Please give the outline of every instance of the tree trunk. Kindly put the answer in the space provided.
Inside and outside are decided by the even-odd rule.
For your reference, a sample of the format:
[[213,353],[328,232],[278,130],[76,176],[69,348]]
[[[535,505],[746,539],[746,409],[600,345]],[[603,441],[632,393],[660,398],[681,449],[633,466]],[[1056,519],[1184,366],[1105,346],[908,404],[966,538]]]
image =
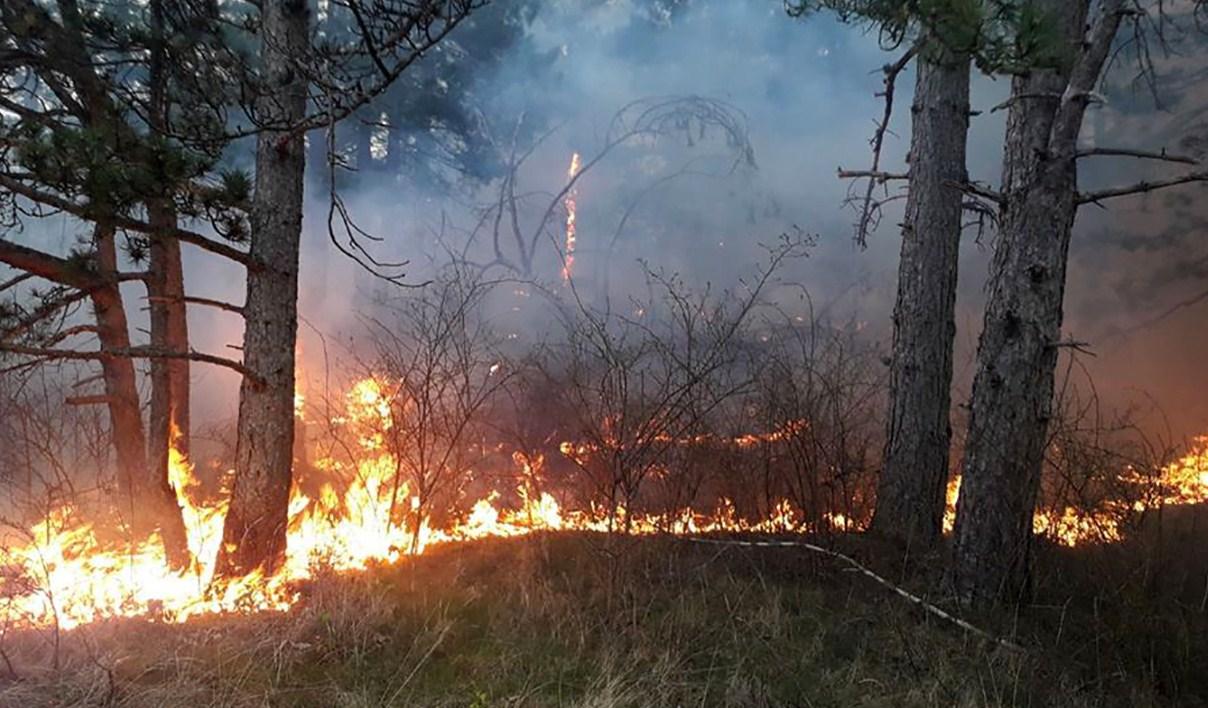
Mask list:
[[[165,467],[162,474],[153,466],[148,465],[146,444],[132,359],[124,357],[101,358],[102,373],[113,431],[113,439],[122,497],[129,501],[130,517],[137,534],[159,530],[170,565],[179,568],[187,564],[189,556],[184,524],[174,491],[169,483]],[[101,349],[130,349],[128,325],[118,283],[114,281],[90,292],[98,327],[98,338]],[[106,277],[118,273],[113,227],[99,222],[95,231],[98,270]]]
[[306,106],[306,79],[291,67],[292,60],[306,55],[309,19],[307,4],[300,0],[265,0],[261,6],[263,40],[261,55],[269,85],[258,104],[258,119],[286,130],[265,130],[258,135],[250,255],[245,312],[244,365],[263,379],[262,387],[245,378],[241,386],[235,475],[217,568],[217,577],[238,577],[259,569],[271,574],[284,558],[294,430],[294,376],[297,323],[297,283],[302,214],[305,155],[302,132],[287,128],[304,118]]
[[902,236],[890,382],[890,411],[887,424],[885,460],[879,483],[873,529],[880,534],[925,547],[933,546],[941,538],[951,432],[949,417],[959,251],[962,228],[963,193],[958,185],[967,181],[966,148],[969,123],[970,59],[926,46],[918,57],[910,155],[910,185]]
[[[150,247],[150,276],[147,285],[150,307],[151,344],[161,350],[185,352],[189,350],[188,329],[180,243],[167,236],[155,236]],[[151,363],[152,380],[151,409],[153,451],[151,459],[166,472],[168,459],[167,450],[171,446],[186,457],[190,452],[190,367],[188,359],[153,359]],[[171,208],[152,201],[148,208],[151,224],[168,228],[176,227],[176,217]]]
[[1004,154],[1003,199],[999,240],[992,262],[984,326],[980,342],[962,484],[957,509],[953,579],[960,599],[977,604],[1022,598],[1028,591],[1033,512],[1038,494],[1052,406],[1054,374],[1060,343],[1068,249],[1077,207],[1076,143],[1090,93],[1104,65],[1124,7],[1119,0],[1104,3],[1105,11],[1090,39],[1084,40],[1089,1],[1045,0],[1044,4],[1072,56],[1059,69],[1035,70],[1014,80]]
[[[177,551],[182,544],[187,558],[187,542],[177,497],[170,475],[170,452],[173,447],[186,457],[189,452],[190,429],[189,412],[189,362],[185,359],[156,358],[151,360],[151,390],[148,457],[151,492],[162,499],[166,521],[163,528],[167,545]],[[149,276],[146,282],[150,314],[150,339],[155,349],[185,353],[189,350],[180,244],[169,232],[177,226],[177,217],[169,195],[160,195],[145,201],[149,223],[156,231],[151,235]],[[152,43],[149,74],[150,128],[162,135],[167,127],[167,83],[163,0],[150,0]],[[168,180],[165,174],[161,179],[166,186]]]

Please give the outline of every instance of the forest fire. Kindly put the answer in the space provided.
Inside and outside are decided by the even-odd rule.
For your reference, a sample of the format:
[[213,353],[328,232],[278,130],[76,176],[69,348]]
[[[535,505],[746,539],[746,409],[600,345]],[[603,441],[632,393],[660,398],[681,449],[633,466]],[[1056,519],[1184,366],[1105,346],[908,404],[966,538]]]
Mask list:
[[577,188],[573,183],[581,170],[580,156],[579,152],[574,152],[567,172],[568,180],[572,183],[566,194],[564,202],[567,213],[565,235],[565,258],[562,273],[563,279],[568,281],[573,275],[573,271],[577,241],[576,229],[577,213]]
[[[205,613],[289,609],[300,596],[299,584],[321,567],[339,572],[361,570],[377,563],[393,563],[436,544],[492,537],[512,537],[543,531],[571,530],[605,532],[616,529],[628,512],[619,506],[611,516],[594,506],[585,510],[565,510],[551,494],[520,485],[514,496],[521,502],[502,508],[495,490],[464,507],[469,510],[440,527],[418,513],[419,500],[398,477],[398,466],[382,435],[392,426],[391,388],[382,381],[369,377],[354,384],[343,398],[343,411],[330,422],[355,433],[354,470],[332,457],[319,457],[310,464],[325,480],[311,496],[295,485],[289,509],[288,550],[284,563],[270,578],[257,574],[227,583],[214,582],[214,567],[226,509],[225,502],[199,502],[199,481],[189,461],[176,452],[171,458],[171,481],[178,495],[194,562],[187,569],[173,571],[157,538],[133,544],[112,540],[78,508],[64,505],[21,534],[9,534],[4,552],[3,590],[5,623],[16,626],[50,626],[67,629],[105,618],[141,615],[175,623]],[[791,533],[825,530],[806,524],[792,503],[781,499],[763,519],[746,519],[723,497],[707,512],[688,508],[675,513],[636,515],[623,525],[631,534],[732,532]],[[1192,454],[1169,466],[1140,505],[1190,504],[1208,501],[1208,445],[1203,444]],[[1122,532],[1113,516],[1084,515],[1068,508],[1036,514],[1035,531],[1066,545],[1119,540]],[[809,427],[798,420],[765,434],[747,434],[723,441],[703,438],[673,441],[677,444],[728,444],[738,448],[779,444]],[[837,513],[825,515],[827,531],[859,530],[865,524]],[[515,454],[513,460],[526,477],[539,473],[544,461]],[[569,458],[594,454],[589,445],[563,443],[561,452]],[[949,486],[949,513],[946,525],[950,530],[960,478]]]
[[[1131,512],[1142,512],[1169,506],[1187,506],[1208,502],[1208,436],[1197,439],[1195,448],[1187,455],[1163,468],[1157,477],[1146,477],[1129,468],[1121,474],[1118,481],[1134,490],[1133,501],[1106,500],[1097,511],[1089,512],[1069,506],[1036,510],[1033,517],[1033,532],[1068,547],[1091,543],[1110,543],[1122,540],[1124,533],[1120,521]],[[960,493],[961,475],[956,475],[947,485],[944,531],[949,534],[955,526],[957,500]]]

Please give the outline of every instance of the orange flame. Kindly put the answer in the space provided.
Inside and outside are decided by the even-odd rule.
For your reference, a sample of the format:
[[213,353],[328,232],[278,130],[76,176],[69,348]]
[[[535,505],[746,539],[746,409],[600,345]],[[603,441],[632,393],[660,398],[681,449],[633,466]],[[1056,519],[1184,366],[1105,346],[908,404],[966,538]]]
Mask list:
[[[577,240],[576,236],[577,200],[577,188],[572,184],[565,197],[564,202],[567,211],[564,266],[562,270],[562,276],[565,282],[572,278]],[[576,151],[572,156],[568,172],[568,180],[573,183],[580,170],[580,154]]]
[[[791,502],[780,499],[762,519],[750,520],[739,514],[733,502],[723,497],[712,510],[681,509],[660,514],[631,515],[621,506],[610,513],[598,508],[567,510],[552,495],[532,487],[544,462],[541,457],[512,456],[522,482],[515,492],[520,504],[513,509],[499,506],[500,493],[492,492],[474,502],[464,517],[438,529],[426,521],[406,525],[397,518],[406,506],[414,519],[421,504],[405,484],[396,484],[398,466],[382,434],[392,426],[391,385],[371,377],[355,383],[346,394],[342,414],[331,423],[356,432],[357,453],[351,463],[322,457],[312,466],[330,480],[310,496],[295,488],[290,499],[286,562],[270,577],[254,575],[216,586],[211,581],[228,503],[201,501],[199,481],[190,462],[174,450],[170,459],[170,480],[180,502],[193,564],[182,571],[171,570],[158,537],[138,542],[113,542],[76,506],[54,508],[32,527],[10,534],[0,546],[0,589],[6,621],[11,625],[68,628],[111,617],[147,616],[175,623],[205,613],[289,609],[299,598],[299,584],[321,567],[342,571],[361,570],[378,563],[391,563],[436,544],[491,537],[519,536],[542,531],[571,530],[605,532],[617,527],[618,521],[633,534],[734,532],[775,533],[861,530],[865,522],[835,513],[824,516],[819,524],[809,524]],[[1208,437],[1193,453],[1166,468],[1156,481],[1131,474],[1151,492],[1144,505],[1208,502]],[[1112,514],[1082,514],[1070,508],[1036,513],[1034,530],[1067,545],[1118,540],[1122,534]],[[806,421],[795,421],[769,433],[723,438],[703,437],[669,441],[674,444],[707,443],[744,447],[783,440],[806,428]],[[567,442],[562,453],[574,459],[594,454],[591,446]],[[945,526],[951,529],[960,478],[948,485],[949,511]]]

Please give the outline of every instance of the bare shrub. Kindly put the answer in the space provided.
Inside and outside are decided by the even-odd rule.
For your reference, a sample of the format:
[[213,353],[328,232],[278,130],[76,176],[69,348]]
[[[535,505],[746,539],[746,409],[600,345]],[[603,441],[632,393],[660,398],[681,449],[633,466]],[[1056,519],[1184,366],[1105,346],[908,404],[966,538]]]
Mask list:
[[557,384],[574,438],[563,445],[563,453],[573,461],[590,490],[590,501],[612,529],[628,533],[635,512],[660,505],[642,497],[650,479],[665,479],[664,488],[674,490],[677,503],[691,502],[691,490],[698,485],[699,466],[682,452],[695,441],[709,437],[709,417],[730,398],[738,395],[751,385],[751,376],[738,370],[742,340],[756,310],[764,306],[762,295],[784,261],[803,256],[809,241],[788,236],[770,250],[768,262],[750,283],[715,297],[710,291],[692,292],[675,276],[647,270],[649,297],[632,299],[627,310],[592,307],[576,296],[574,309],[565,313],[566,341],[552,348],[542,365],[545,375]]
[[[366,319],[371,357],[356,367],[356,373],[378,382],[383,390],[373,404],[382,406],[379,416],[366,418],[395,464],[390,493],[390,519],[406,512],[416,533],[435,511],[449,509],[457,502],[467,483],[475,455],[481,458],[481,447],[474,444],[482,434],[488,404],[512,375],[512,370],[498,350],[496,338],[482,317],[481,304],[492,285],[474,276],[467,268],[454,265],[445,269],[424,289],[384,303],[385,316]],[[410,499],[410,510],[403,510],[401,494],[405,490]]]

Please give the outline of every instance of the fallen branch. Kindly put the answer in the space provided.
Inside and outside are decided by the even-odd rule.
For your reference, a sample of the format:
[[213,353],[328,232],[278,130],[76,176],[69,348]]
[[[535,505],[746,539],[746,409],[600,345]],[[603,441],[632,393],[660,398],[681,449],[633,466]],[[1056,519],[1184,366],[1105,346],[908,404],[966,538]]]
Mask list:
[[1028,653],[1024,647],[979,628],[889,581],[849,556],[814,544],[798,541],[745,541],[699,538],[686,538],[690,542],[718,545],[749,547],[797,547],[823,554],[842,561],[858,572],[870,578],[933,615],[949,622],[971,633],[1012,651]]

